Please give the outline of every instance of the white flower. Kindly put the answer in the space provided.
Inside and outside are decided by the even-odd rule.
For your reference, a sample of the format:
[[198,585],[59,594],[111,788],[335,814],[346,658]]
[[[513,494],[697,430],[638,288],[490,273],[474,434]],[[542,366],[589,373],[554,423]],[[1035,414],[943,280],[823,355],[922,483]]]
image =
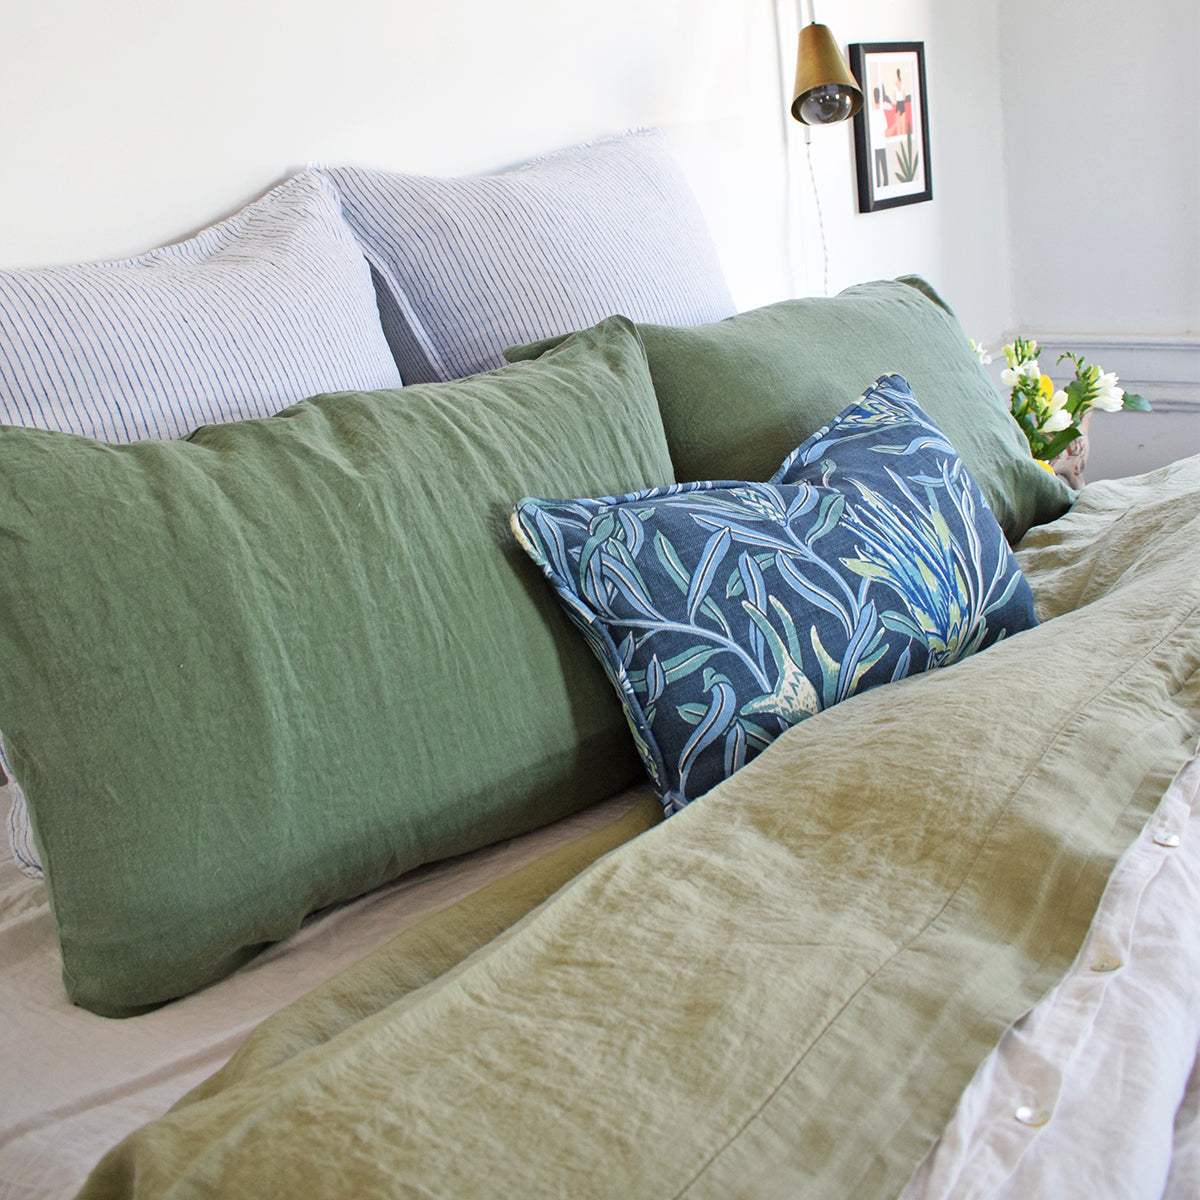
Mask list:
[[1047,402],[1046,409],[1049,414],[1056,414],[1064,407],[1069,397],[1064,389],[1059,389],[1055,391]]
[[1035,358],[1040,348],[1036,342],[1018,338],[1014,342],[1006,344],[1002,347],[1003,353],[1007,362],[1010,367],[1015,367],[1034,360],[1030,358],[1031,353]]
[[1001,372],[1001,379],[1005,386],[1012,388],[1018,386],[1025,376],[1035,381],[1039,380],[1041,375],[1037,358],[1023,363],[1018,363],[1015,367],[1007,368]]
[[1067,429],[1072,423],[1071,414],[1064,408],[1060,408],[1051,414],[1041,427],[1041,433],[1054,433]]
[[1106,372],[1101,375],[1094,386],[1095,390],[1089,398],[1091,407],[1108,412],[1118,411],[1123,408],[1124,396],[1124,390],[1117,386],[1117,376],[1112,372]]
[[981,343],[977,343],[974,339],[968,339],[970,347],[978,360],[982,365],[989,365],[992,361],[992,356],[985,346]]

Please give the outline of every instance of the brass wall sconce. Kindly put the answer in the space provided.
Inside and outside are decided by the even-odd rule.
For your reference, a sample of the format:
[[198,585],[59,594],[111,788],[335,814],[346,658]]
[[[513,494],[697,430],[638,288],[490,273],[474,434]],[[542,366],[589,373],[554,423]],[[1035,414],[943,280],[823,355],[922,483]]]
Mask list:
[[863,94],[829,28],[814,21],[800,29],[794,95],[791,107],[793,118],[806,125],[826,125],[849,119],[859,112],[863,103]]

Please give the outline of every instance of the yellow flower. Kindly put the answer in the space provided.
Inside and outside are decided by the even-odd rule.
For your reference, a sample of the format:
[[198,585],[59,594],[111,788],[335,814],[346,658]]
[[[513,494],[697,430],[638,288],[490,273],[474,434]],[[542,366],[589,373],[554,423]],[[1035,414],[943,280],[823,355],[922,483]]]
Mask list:
[[1049,400],[1053,395],[1055,390],[1053,382],[1049,376],[1042,374],[1039,380],[1038,390],[1039,398],[1044,401]]
[[1055,471],[1053,466],[1050,462],[1040,459],[1035,459],[1035,461],[1050,473],[1054,475]]

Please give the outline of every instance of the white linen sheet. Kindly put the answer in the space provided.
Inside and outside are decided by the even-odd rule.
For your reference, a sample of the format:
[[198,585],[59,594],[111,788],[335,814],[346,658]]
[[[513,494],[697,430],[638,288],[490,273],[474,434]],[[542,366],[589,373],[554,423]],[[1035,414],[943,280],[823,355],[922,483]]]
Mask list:
[[[649,788],[647,783],[547,827],[472,854],[423,867],[355,901],[312,917],[295,936],[271,947],[222,982],[147,1014],[121,1020],[103,1018],[70,1004],[65,993],[45,884],[21,874],[6,847],[0,857],[0,1186],[0,1200],[56,1200],[74,1195],[100,1156],[134,1129],[160,1114],[222,1065],[256,1024],[411,925],[549,851],[620,819]],[[0,812],[7,812],[8,790],[0,787]]]
[[[950,1123],[904,1192],[904,1200],[1148,1197],[1195,1200],[1200,1186],[1200,756],[1182,768],[1157,811],[1113,875],[1079,959],[1061,983],[1011,1028],[976,1073]],[[103,1152],[137,1125],[159,1114],[219,1066],[256,1022],[410,925],[554,846],[617,818],[632,801],[628,793],[536,833],[449,863],[435,864],[319,918],[218,985],[141,1017],[113,1022],[69,1005],[61,988],[53,928],[42,883],[22,877],[8,857],[0,868],[0,1009],[6,1016],[0,1056],[0,1200],[48,1200],[71,1195]]]

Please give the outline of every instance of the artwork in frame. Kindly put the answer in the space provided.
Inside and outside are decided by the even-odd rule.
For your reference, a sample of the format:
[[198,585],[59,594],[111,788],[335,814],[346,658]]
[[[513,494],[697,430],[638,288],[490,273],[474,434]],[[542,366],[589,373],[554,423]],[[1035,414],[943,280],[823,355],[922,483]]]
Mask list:
[[868,212],[932,199],[932,187],[923,42],[903,42],[899,43],[859,43],[848,46],[850,66],[864,94],[864,104],[854,119],[859,211]]

